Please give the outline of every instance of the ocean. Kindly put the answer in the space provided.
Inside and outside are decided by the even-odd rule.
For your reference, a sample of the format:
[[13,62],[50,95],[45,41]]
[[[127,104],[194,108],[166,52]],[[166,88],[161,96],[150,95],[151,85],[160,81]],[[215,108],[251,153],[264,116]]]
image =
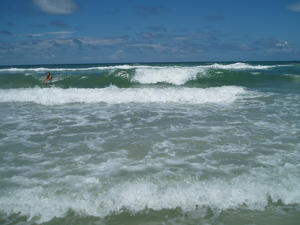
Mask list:
[[[171,224],[266,225],[298,225],[300,220],[300,62],[222,62],[192,63],[91,64],[47,65],[25,66],[0,66],[0,224],[5,225],[53,224],[58,225],[100,225],[104,224],[141,225]],[[47,72],[51,72],[54,80],[44,85],[43,79]]]

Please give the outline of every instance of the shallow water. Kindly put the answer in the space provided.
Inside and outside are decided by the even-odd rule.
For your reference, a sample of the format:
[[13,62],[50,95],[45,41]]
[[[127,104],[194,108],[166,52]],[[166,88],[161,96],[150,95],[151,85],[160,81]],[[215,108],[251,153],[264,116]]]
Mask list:
[[[300,217],[300,79],[300,68],[298,63],[259,63],[196,64],[120,65],[77,65],[0,68],[0,224],[231,224],[298,224]],[[50,70],[55,75],[52,84],[42,85],[44,72]],[[80,86],[80,79],[89,81]]]

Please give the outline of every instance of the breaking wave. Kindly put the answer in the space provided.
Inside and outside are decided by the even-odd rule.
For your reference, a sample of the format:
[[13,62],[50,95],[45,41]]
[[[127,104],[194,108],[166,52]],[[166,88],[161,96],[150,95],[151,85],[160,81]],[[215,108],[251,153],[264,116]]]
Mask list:
[[111,104],[134,103],[179,103],[184,104],[217,103],[221,104],[224,103],[229,103],[235,101],[241,94],[245,94],[247,92],[243,87],[228,86],[213,88],[201,89],[203,88],[178,88],[174,87],[166,88],[118,88],[114,86],[110,86],[110,87],[98,89],[85,89],[71,88],[67,89],[55,88],[41,88],[11,89],[0,89],[0,102],[31,102],[46,105],[55,105],[71,103],[106,103]]
[[[65,67],[67,68],[59,67],[60,68],[54,67],[18,67],[2,68],[1,67],[0,72],[37,72],[58,71],[79,71],[100,70],[106,70],[123,69],[127,70],[128,69],[134,69],[143,68],[141,69],[149,68],[160,69],[158,68],[163,68],[166,66],[161,66],[139,65],[113,65],[111,66],[102,66],[80,67],[75,68]],[[244,70],[248,69],[253,70],[262,70],[277,67],[283,65],[251,65],[246,63],[236,62],[238,63],[228,64],[224,64],[216,63],[208,65],[204,65],[196,66],[193,67],[200,68],[204,68],[223,69]],[[177,68],[181,66],[179,66],[169,66],[169,68]]]
[[[0,69],[0,88],[4,89],[15,88],[32,88],[36,86],[43,87],[49,87],[49,86],[61,88],[104,88],[113,85],[122,88],[136,87],[138,85],[166,85],[196,87],[212,87],[228,85],[249,87],[253,84],[258,84],[269,85],[275,80],[285,81],[289,82],[293,78],[286,76],[265,74],[267,73],[262,72],[277,66],[259,65],[252,65],[244,63],[237,63],[224,65],[215,63],[210,65],[192,66],[171,66],[123,65],[95,67],[77,68],[46,68],[42,67],[36,68],[10,68]],[[49,84],[43,84],[43,78],[46,71],[54,71],[54,80]]]
[[[29,220],[36,220],[40,223],[49,221],[56,217],[64,217],[70,209],[82,215],[94,216],[102,218],[111,214],[119,214],[126,210],[135,213],[148,209],[157,211],[167,209],[174,209],[179,208],[185,212],[199,209],[208,208],[215,212],[238,208],[242,206],[251,210],[262,210],[272,202],[281,202],[285,204],[300,204],[299,180],[292,180],[288,177],[280,180],[267,183],[264,182],[263,177],[245,176],[241,175],[228,181],[224,180],[196,181],[198,180],[186,178],[180,181],[153,181],[142,179],[129,182],[122,182],[111,187],[109,189],[105,188],[97,178],[86,178],[79,176],[71,176],[64,178],[64,182],[72,182],[68,184],[70,190],[59,191],[54,188],[38,186],[33,188],[18,190],[14,191],[7,195],[0,197],[0,210],[8,214],[17,214],[28,217]],[[78,185],[71,188],[73,182],[78,183]]]

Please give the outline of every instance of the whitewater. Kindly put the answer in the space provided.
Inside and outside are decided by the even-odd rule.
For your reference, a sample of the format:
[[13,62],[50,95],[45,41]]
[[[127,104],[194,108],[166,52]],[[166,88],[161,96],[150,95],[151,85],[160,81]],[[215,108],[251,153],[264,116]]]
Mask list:
[[[186,224],[222,224],[226,225],[253,224],[299,224],[300,217],[300,62],[238,62],[186,63],[175,63],[43,65],[27,66],[0,66],[0,224]],[[50,71],[54,79],[48,83],[43,83],[44,75]]]

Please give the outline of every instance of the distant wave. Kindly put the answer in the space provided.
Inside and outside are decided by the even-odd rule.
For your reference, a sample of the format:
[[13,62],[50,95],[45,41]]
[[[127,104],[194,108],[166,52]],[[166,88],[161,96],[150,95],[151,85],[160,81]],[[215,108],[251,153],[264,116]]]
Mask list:
[[128,69],[143,68],[152,67],[150,66],[141,66],[123,65],[120,65],[116,66],[101,66],[91,67],[73,68],[49,68],[45,67],[31,68],[6,68],[0,69],[0,72],[25,72],[29,71],[36,72],[58,71],[80,71],[99,70],[105,70],[124,69]]
[[106,103],[111,104],[134,103],[171,103],[190,104],[213,103],[221,104],[226,103],[230,103],[236,100],[239,96],[247,92],[244,88],[232,86],[227,86],[215,88],[209,88],[205,89],[199,88],[178,88],[174,87],[170,88],[119,88],[112,86],[107,88],[97,89],[83,89],[71,88],[67,89],[55,88],[43,88],[9,89],[0,89],[0,102],[31,102],[46,105],[56,105],[72,103]]
[[220,64],[216,63],[205,67],[209,68],[222,69],[242,70],[246,69],[255,70],[263,70],[280,66],[283,66],[281,65],[249,65],[251,64],[236,62],[238,63],[231,64],[225,65],[227,64]]
[[[195,66],[144,66],[122,65],[106,67],[70,68],[18,68],[2,69],[2,73],[0,73],[0,89],[19,88],[31,88],[36,86],[43,87],[49,87],[43,83],[43,79],[45,71],[56,70],[54,73],[54,78],[50,85],[61,88],[104,88],[112,85],[124,88],[132,87],[138,85],[166,85],[196,87],[212,87],[228,85],[249,87],[253,84],[271,85],[275,81],[279,80],[283,82],[289,82],[293,80],[289,77],[278,74],[270,75],[263,71],[275,66],[254,66],[243,63],[235,63],[226,65],[218,64]],[[4,73],[3,70],[15,71],[10,73]]]
[[[20,68],[22,67],[4,68],[0,69],[0,72],[23,72],[30,71],[35,72],[58,71],[82,71],[96,70],[100,70],[129,69],[140,69],[138,68],[147,69],[157,69],[166,68],[166,67],[170,69],[175,68],[190,68],[191,67],[186,66],[160,66],[138,65],[116,65],[114,66],[102,66],[74,68],[61,68],[63,67],[57,68],[44,67]],[[209,65],[191,66],[192,69],[193,68],[205,68],[218,69],[239,70],[249,69],[252,70],[263,70],[275,67],[281,66],[283,65],[251,65],[246,63],[236,62],[238,63],[228,64],[222,64],[216,63]]]

